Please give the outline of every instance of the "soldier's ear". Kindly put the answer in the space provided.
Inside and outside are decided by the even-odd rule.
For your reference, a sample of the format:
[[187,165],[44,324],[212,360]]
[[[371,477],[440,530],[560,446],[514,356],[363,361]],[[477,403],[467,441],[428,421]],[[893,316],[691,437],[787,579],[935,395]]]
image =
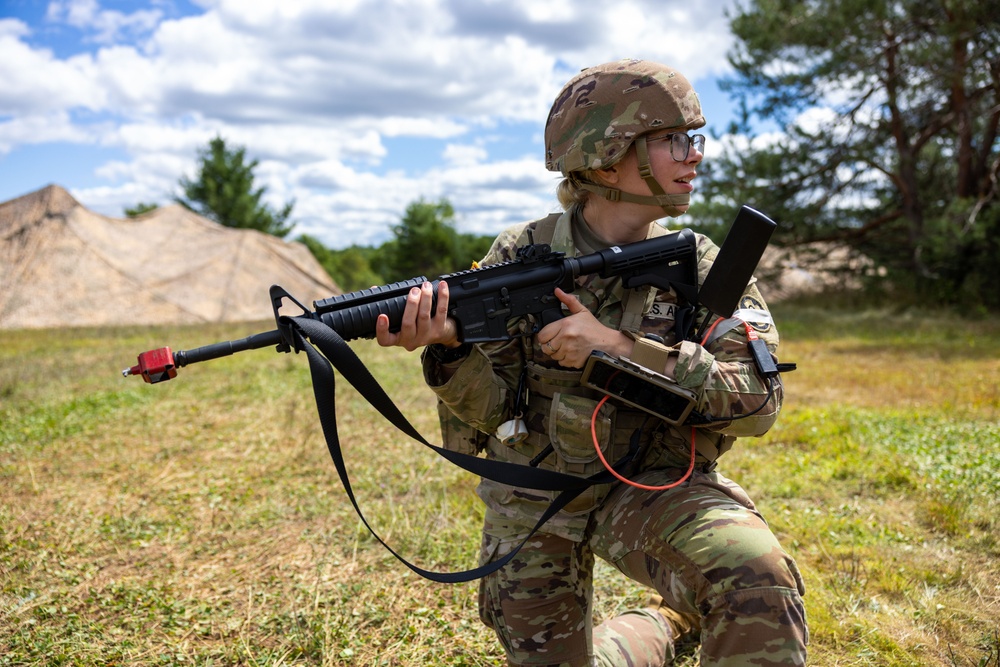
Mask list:
[[618,165],[613,165],[605,169],[593,170],[593,174],[603,185],[616,185],[620,179],[621,174]]

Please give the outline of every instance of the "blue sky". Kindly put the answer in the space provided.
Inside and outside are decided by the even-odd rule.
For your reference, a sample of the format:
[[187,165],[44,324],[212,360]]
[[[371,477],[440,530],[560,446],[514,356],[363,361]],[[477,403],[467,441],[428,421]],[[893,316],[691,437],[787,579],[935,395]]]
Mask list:
[[181,177],[194,177],[197,151],[218,133],[260,162],[255,174],[274,207],[294,199],[295,234],[310,233],[332,247],[385,242],[410,201],[447,197],[455,207],[459,230],[493,235],[506,225],[558,209],[553,192],[558,176],[543,170],[541,133],[548,108],[562,84],[581,68],[623,57],[642,57],[674,65],[696,83],[711,130],[724,131],[732,107],[715,82],[729,72],[725,57],[733,42],[723,13],[732,0],[706,0],[696,3],[667,0],[376,0],[136,0],[4,0],[0,7],[0,202],[54,183],[67,188],[86,207],[114,217],[138,202],[169,204]]

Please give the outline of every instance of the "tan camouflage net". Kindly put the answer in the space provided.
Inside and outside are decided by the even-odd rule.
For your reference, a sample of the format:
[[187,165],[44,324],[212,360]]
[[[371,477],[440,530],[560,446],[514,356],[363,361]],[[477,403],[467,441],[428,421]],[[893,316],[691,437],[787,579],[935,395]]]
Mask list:
[[273,320],[268,288],[278,283],[305,305],[341,292],[304,245],[285,241],[258,231],[226,228],[177,205],[162,207],[135,219],[116,219],[90,212],[61,187],[51,186],[0,205],[0,329],[78,326],[139,325]]

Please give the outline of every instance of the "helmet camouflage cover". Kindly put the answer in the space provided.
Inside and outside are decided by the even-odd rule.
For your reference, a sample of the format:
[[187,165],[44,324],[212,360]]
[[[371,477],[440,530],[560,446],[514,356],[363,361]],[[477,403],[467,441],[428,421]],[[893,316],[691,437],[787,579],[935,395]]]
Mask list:
[[619,160],[638,136],[659,129],[695,129],[706,125],[699,100],[689,81],[677,70],[661,64],[644,60],[626,59],[585,69],[564,86],[551,108],[545,128],[546,169],[567,174],[571,172],[607,168]]

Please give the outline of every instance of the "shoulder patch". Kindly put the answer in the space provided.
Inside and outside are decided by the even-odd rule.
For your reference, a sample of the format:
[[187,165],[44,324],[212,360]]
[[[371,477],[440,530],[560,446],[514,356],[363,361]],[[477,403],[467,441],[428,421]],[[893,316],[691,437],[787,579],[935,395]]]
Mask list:
[[742,319],[750,324],[758,331],[763,333],[769,331],[773,323],[770,313],[766,310],[761,302],[752,296],[745,295],[740,299],[739,310],[733,315]]

